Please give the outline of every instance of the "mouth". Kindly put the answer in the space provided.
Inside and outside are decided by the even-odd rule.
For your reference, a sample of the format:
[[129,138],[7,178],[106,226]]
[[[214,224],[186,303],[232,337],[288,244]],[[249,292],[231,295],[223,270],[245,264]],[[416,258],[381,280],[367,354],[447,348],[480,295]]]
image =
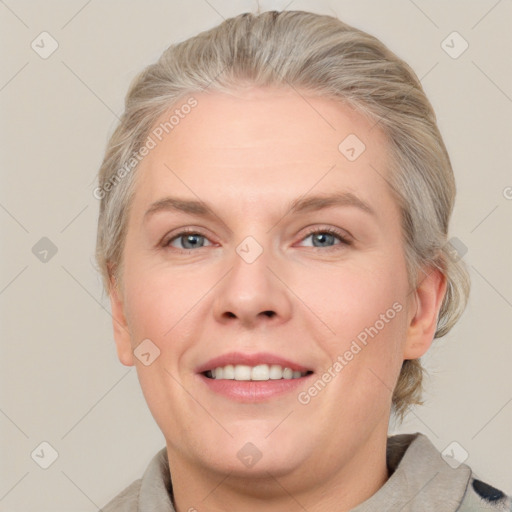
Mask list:
[[238,364],[237,365],[230,364],[223,366],[219,366],[203,372],[202,373],[206,378],[216,380],[256,381],[283,380],[290,380],[302,378],[313,373],[311,370],[302,371],[293,369],[288,367],[276,364],[260,364],[253,366]]
[[212,359],[200,366],[196,370],[198,377],[207,390],[228,399],[243,403],[260,403],[282,396],[293,396],[292,392],[303,386],[307,386],[314,371],[300,364],[274,354],[266,353],[251,354],[231,352]]

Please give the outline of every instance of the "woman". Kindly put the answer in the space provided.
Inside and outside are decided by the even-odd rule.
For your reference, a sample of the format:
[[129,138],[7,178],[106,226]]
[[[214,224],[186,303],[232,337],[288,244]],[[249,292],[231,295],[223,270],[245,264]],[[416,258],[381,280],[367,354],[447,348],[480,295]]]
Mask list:
[[439,511],[512,510],[510,497],[479,479],[456,457],[443,457],[423,433],[387,437],[390,414],[402,418],[410,405],[421,403],[422,357],[435,339],[447,334],[463,311],[469,291],[469,278],[453,244],[448,243],[448,226],[456,192],[451,165],[431,107],[414,72],[377,39],[330,16],[292,11],[240,15],[171,48],[136,78],[127,95],[125,112],[107,147],[95,195],[101,199],[96,258],[111,300],[115,341],[120,362],[136,366],[144,397],[167,442],[143,475],[105,507],[104,511],[264,511],[432,510]]

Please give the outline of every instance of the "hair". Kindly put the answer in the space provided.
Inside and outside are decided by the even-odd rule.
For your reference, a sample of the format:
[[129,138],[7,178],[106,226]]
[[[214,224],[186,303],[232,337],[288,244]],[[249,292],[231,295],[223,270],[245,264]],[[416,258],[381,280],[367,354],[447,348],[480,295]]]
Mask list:
[[[405,259],[411,291],[416,289],[419,273],[439,269],[446,278],[447,288],[441,305],[434,339],[448,333],[465,309],[470,289],[469,275],[463,261],[453,253],[454,248],[448,241],[448,229],[455,198],[455,181],[449,157],[437,125],[435,114],[414,71],[378,39],[331,16],[301,11],[269,11],[259,14],[245,13],[226,20],[217,26],[167,48],[156,62],[148,66],[133,79],[126,96],[124,113],[109,140],[99,172],[95,197],[101,199],[98,222],[96,260],[106,292],[122,283],[123,250],[138,161],[134,159],[157,120],[174,105],[188,95],[206,90],[229,92],[241,87],[288,87],[341,101],[355,109],[378,126],[388,141],[390,171],[387,181],[401,212]],[[392,409],[401,422],[410,405],[421,404],[423,369],[420,359],[404,360],[392,397]]]

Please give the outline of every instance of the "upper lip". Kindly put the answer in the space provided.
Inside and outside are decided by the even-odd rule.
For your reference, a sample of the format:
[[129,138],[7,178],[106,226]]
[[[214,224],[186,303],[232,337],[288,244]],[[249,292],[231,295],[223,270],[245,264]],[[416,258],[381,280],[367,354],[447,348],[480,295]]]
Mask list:
[[211,359],[202,364],[196,369],[197,373],[201,373],[220,367],[228,365],[243,365],[254,366],[262,364],[273,365],[279,365],[285,368],[290,368],[291,370],[305,372],[312,370],[298,363],[277,355],[270,353],[263,352],[253,353],[229,352]]

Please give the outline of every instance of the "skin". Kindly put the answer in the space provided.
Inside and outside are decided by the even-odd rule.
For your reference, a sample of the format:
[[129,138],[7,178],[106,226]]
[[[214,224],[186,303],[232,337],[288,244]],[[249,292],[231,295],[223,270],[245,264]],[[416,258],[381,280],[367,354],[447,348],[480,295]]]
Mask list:
[[[417,288],[412,290],[407,281],[400,213],[386,181],[387,142],[380,130],[351,108],[339,102],[290,89],[248,88],[226,93],[195,93],[198,104],[141,162],[126,235],[122,284],[113,279],[110,294],[118,356],[123,365],[136,365],[140,384],[152,414],[165,436],[176,510],[224,511],[228,502],[230,510],[259,511],[348,511],[374,494],[388,480],[385,453],[392,394],[403,360],[421,357],[431,345],[446,284],[444,276],[434,269],[424,273]],[[211,392],[194,373],[198,365],[229,351],[274,353],[304,364],[320,377],[366,327],[372,326],[396,302],[403,307],[308,404],[300,404],[295,391],[262,403],[242,404]],[[335,190],[352,192],[371,206],[376,216],[352,206],[338,206],[302,214],[288,214],[287,203],[303,196],[329,193]],[[144,220],[144,214],[155,201],[170,195],[209,203],[216,216],[213,220],[174,211],[161,211]],[[352,163],[337,148],[348,134],[355,134],[367,147]],[[160,355],[147,367],[132,354],[143,339],[149,339],[160,349]],[[264,251],[249,265],[235,250],[248,235],[253,237]],[[254,444],[263,456],[253,467],[245,467],[236,454],[248,441]],[[335,237],[308,236],[307,229],[337,228],[353,242],[347,245]],[[203,235],[187,245],[187,237],[175,237],[186,227]]]

